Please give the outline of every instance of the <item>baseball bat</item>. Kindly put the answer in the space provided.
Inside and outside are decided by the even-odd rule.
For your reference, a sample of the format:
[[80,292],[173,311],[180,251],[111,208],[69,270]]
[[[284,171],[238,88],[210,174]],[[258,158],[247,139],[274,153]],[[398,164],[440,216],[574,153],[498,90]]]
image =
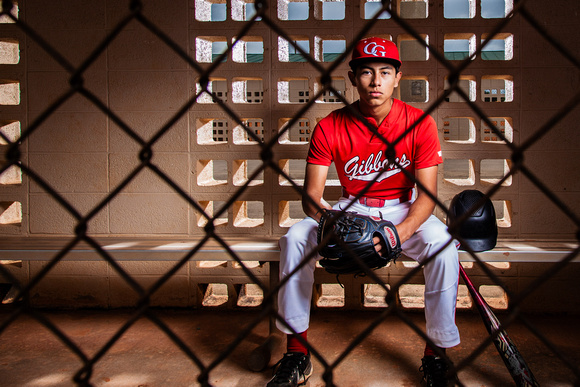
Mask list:
[[477,290],[465,272],[461,264],[459,265],[460,273],[477,308],[483,320],[485,327],[490,335],[497,334],[493,340],[494,344],[509,372],[518,387],[539,387],[539,384],[514,343],[508,335],[495,315],[488,304]]

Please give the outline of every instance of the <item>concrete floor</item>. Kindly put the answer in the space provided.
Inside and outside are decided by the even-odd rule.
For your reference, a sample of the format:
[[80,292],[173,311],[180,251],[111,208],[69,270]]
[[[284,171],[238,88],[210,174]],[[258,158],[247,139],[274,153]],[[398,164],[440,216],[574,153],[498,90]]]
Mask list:
[[[149,319],[140,318],[122,334],[119,340],[103,353],[99,352],[104,344],[114,336],[131,316],[131,311],[42,311],[52,324],[65,333],[89,358],[100,356],[89,379],[92,386],[198,386],[199,368]],[[337,386],[422,386],[419,369],[423,346],[422,340],[397,317],[389,317],[352,351],[334,370],[334,381]],[[51,332],[29,316],[20,316],[0,333],[0,386],[73,386],[72,377],[82,366],[81,359],[62,344]],[[257,320],[257,311],[154,310],[154,314],[183,340],[205,366],[211,365],[250,323]],[[334,362],[351,340],[378,316],[377,312],[343,312],[317,309],[313,314],[309,337],[310,342],[328,362]],[[254,372],[247,367],[248,354],[267,337],[268,321],[260,321],[246,338],[240,341],[223,361],[212,368],[208,378],[212,386],[264,386],[271,374],[271,369]],[[542,386],[572,386],[579,382],[572,371],[539,340],[520,324],[514,324],[507,330]],[[530,316],[532,323],[562,351],[577,368],[580,363],[580,316]],[[460,381],[467,386],[510,386],[514,385],[495,349],[491,345],[474,362],[459,373]],[[457,320],[463,343],[447,352],[457,365],[488,335],[478,315],[458,312]],[[319,360],[314,359],[314,375],[307,384],[312,387],[325,385],[322,378],[323,368]],[[422,326],[422,313],[409,313],[409,319]],[[0,307],[0,323],[5,324],[10,311]],[[281,356],[283,348],[279,345],[270,363],[274,363]]]

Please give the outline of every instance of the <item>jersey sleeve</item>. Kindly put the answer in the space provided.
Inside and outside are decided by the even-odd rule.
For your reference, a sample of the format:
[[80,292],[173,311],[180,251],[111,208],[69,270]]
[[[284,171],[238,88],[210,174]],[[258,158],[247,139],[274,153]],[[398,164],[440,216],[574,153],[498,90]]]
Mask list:
[[331,142],[333,137],[332,127],[329,123],[332,117],[326,117],[317,124],[312,134],[307,159],[306,158],[307,163],[326,166],[330,166],[333,160],[332,150],[330,141]]
[[435,121],[431,116],[427,116],[420,125],[417,126],[418,130],[416,135],[415,162],[415,169],[421,169],[441,164],[443,162],[440,142],[438,136],[438,130]]

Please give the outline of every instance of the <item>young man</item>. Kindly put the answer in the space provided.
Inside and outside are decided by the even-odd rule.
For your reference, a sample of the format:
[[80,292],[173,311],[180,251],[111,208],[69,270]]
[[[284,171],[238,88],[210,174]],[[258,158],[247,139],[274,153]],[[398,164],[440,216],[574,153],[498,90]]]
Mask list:
[[[332,208],[322,199],[329,167],[334,161],[343,190],[343,196],[333,209],[343,209],[350,204],[347,210],[388,220],[395,224],[405,255],[421,263],[440,250],[442,251],[424,266],[425,284],[425,310],[427,335],[439,349],[434,349],[427,345],[422,360],[422,369],[428,386],[447,386],[446,375],[447,363],[437,355],[460,343],[459,335],[455,322],[455,311],[459,272],[457,251],[444,224],[432,215],[435,204],[425,191],[437,195],[437,169],[442,160],[436,125],[430,116],[417,123],[423,112],[393,98],[393,92],[401,80],[399,52],[393,42],[379,38],[367,38],[358,42],[354,48],[350,65],[349,79],[358,92],[360,98],[350,106],[364,117],[363,121],[347,107],[335,111],[319,122],[313,133],[308,156],[304,185],[303,208],[308,217],[291,227],[286,235],[280,239],[281,256],[280,277],[285,278],[317,247],[317,228],[322,210]],[[310,259],[307,264],[290,277],[279,293],[278,309],[285,322],[306,341],[314,277],[315,259]],[[308,348],[279,320],[276,326],[287,335],[287,352],[277,365],[268,387],[295,386],[305,383],[313,371]],[[414,194],[415,181],[402,172],[402,168],[421,183]],[[376,250],[380,251],[379,239],[375,238]],[[395,145],[387,145],[380,137]],[[389,155],[397,161],[387,160]],[[356,199],[362,191],[365,195]]]

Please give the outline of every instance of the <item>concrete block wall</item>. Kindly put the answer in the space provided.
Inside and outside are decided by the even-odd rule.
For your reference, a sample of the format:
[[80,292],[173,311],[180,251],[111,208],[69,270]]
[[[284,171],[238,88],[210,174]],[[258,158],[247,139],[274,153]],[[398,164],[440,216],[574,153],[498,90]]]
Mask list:
[[[31,304],[39,307],[52,308],[126,308],[138,305],[143,294],[163,276],[174,267],[175,262],[159,261],[119,262],[120,267],[135,281],[136,287],[132,286],[110,265],[104,262],[61,262],[44,278],[34,288],[30,295]],[[207,307],[216,308],[232,308],[257,306],[247,300],[252,296],[241,290],[251,282],[239,266],[233,262],[222,262],[212,267],[205,267],[201,262],[189,262],[182,266],[151,295],[149,302],[152,307],[197,308]],[[23,268],[11,268],[11,272],[32,275],[38,274],[49,262],[36,261],[28,263]],[[268,282],[267,264],[261,266],[251,261],[249,265],[254,275],[267,286]],[[259,298],[264,298],[261,290],[254,295]]]
[[[228,92],[224,104],[242,120],[262,120],[264,144],[272,143],[272,162],[298,178],[302,169],[295,166],[306,157],[308,133],[300,135],[297,128],[291,128],[291,141],[283,143],[274,139],[286,121],[295,116],[304,104],[286,102],[278,90],[295,80],[304,80],[311,98],[319,86],[320,74],[310,63],[280,61],[281,39],[263,20],[253,24],[243,42],[263,42],[262,62],[246,63],[231,52],[224,63],[212,63],[207,41],[233,41],[246,23],[239,16],[241,1],[226,1],[225,20],[211,21],[212,7],[222,7],[221,2],[209,0],[144,1],[140,13],[195,62],[191,65],[136,19],[130,19],[129,1],[62,1],[55,7],[38,0],[20,0],[12,12],[61,56],[52,58],[45,47],[4,16],[0,25],[0,40],[7,48],[0,53],[0,130],[10,141],[20,141],[21,165],[38,175],[83,217],[106,201],[88,222],[88,233],[101,236],[174,237],[193,239],[204,234],[204,222],[199,212],[149,168],[139,169],[142,146],[159,134],[152,146],[152,163],[211,215],[232,198],[261,159],[261,146],[236,132],[237,122],[205,94],[197,104],[192,102],[200,87],[198,70],[216,66],[209,79]],[[539,136],[524,152],[524,165],[574,213],[580,213],[579,184],[572,172],[579,166],[578,106],[564,113],[560,110],[577,92],[580,80],[578,68],[555,48],[523,17],[516,13],[499,32],[506,44],[509,60],[486,60],[479,54],[462,73],[461,81],[472,88],[473,104],[494,121],[509,123],[507,133],[517,146]],[[439,172],[439,199],[446,204],[462,189],[491,190],[493,181],[505,173],[500,167],[512,165],[512,150],[500,141],[484,140],[482,119],[465,103],[452,96],[431,112],[439,127],[445,162]],[[76,219],[48,194],[45,186],[13,166],[0,174],[0,236],[73,235]],[[276,171],[267,167],[256,182],[248,186],[221,218],[218,228],[220,235],[280,237],[303,214],[295,209],[301,195],[292,186],[282,183]],[[519,172],[492,197],[501,217],[500,237],[518,239],[573,239],[577,230],[565,211],[555,206],[527,176]],[[344,19],[324,20],[325,1],[310,1],[307,20],[290,20],[277,10],[288,1],[268,1],[267,15],[292,38],[308,41],[310,53],[327,69],[322,41],[337,40],[349,44],[366,24],[367,0],[344,1]],[[402,85],[397,96],[427,110],[446,88],[448,69],[418,44],[407,43],[412,36],[392,19],[379,20],[366,34],[386,36],[405,47]],[[445,17],[445,1],[413,3],[398,0],[393,9],[441,54],[448,40],[465,39],[478,47],[482,38],[504,19],[481,17],[482,0],[475,1],[473,18],[454,19]],[[569,0],[553,4],[538,0],[529,0],[524,8],[577,59],[579,47],[576,30],[578,22],[577,1]],[[109,266],[66,264],[55,273],[54,288],[46,284],[38,304],[49,303],[52,291],[66,293],[81,286],[75,282],[63,289],[64,276],[86,285],[79,276],[87,275],[124,295]],[[193,278],[201,274],[188,265],[166,287],[189,286],[177,296],[170,290],[167,305],[194,305]],[[302,116],[312,130],[319,119],[342,104],[318,101]],[[260,79],[263,95],[260,103],[239,103],[239,86]],[[82,87],[70,78],[102,41],[126,20],[118,32],[81,74]],[[339,64],[331,75],[345,86],[344,95],[349,102],[356,99],[355,91],[347,80],[347,61]],[[449,122],[467,118],[473,127],[466,141],[447,139],[448,130],[462,138]],[[86,303],[119,307],[130,301],[109,291]],[[485,102],[485,89],[497,87],[509,90],[510,102]],[[162,263],[134,263],[144,278],[166,272]],[[214,141],[207,122],[227,122],[227,139]],[[7,141],[0,138],[1,166],[9,162]],[[133,171],[137,174],[113,199],[106,199]],[[327,186],[327,201],[334,201],[341,193],[336,184]],[[550,131],[542,127],[553,118],[560,119]],[[37,268],[25,264],[22,269],[33,275]],[[444,220],[444,211],[438,208],[435,213]],[[159,130],[171,121],[168,131]]]

